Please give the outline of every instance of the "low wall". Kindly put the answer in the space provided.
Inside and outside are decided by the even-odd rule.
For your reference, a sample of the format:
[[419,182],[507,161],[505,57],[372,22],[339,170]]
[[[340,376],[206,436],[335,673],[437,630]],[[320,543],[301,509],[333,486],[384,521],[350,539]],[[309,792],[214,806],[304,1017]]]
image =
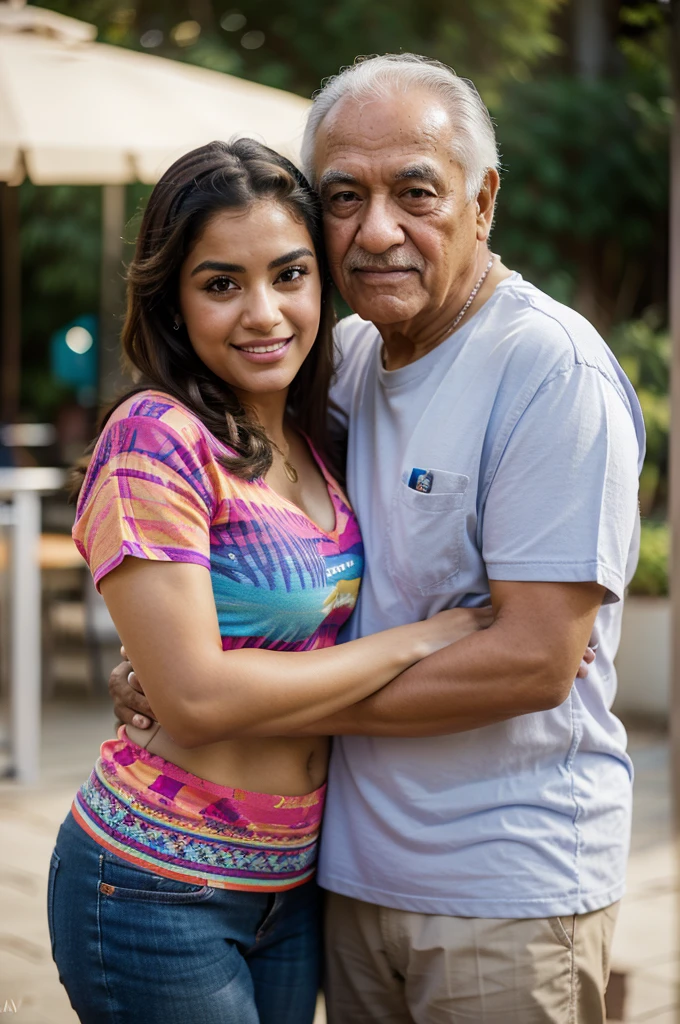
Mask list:
[[671,621],[670,601],[666,598],[640,597],[627,597],[624,607],[621,641],[616,660],[618,683],[618,692],[614,707],[615,712],[623,717],[636,716],[665,720],[669,710]]

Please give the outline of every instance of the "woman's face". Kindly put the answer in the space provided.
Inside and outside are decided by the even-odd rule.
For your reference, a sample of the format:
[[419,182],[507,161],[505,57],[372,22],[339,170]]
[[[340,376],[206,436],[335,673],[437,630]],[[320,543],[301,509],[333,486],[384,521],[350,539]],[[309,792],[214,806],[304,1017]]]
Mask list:
[[238,392],[259,395],[288,389],[316,339],[320,318],[321,280],[313,244],[306,227],[276,201],[259,201],[244,210],[225,210],[215,214],[208,222],[180,270],[179,307],[192,347],[205,365]]

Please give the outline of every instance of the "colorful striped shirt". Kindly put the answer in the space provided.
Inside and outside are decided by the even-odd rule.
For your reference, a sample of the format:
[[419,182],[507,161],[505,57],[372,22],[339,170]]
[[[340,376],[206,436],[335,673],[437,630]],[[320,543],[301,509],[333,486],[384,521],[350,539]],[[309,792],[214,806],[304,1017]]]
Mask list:
[[[323,531],[301,509],[272,489],[262,478],[247,482],[228,472],[217,459],[230,453],[191,412],[161,392],[145,391],[129,399],[116,410],[99,438],[81,491],[73,534],[77,546],[89,565],[96,585],[127,556],[155,560],[193,563],[209,569],[224,651],[255,646],[284,651],[306,651],[334,644],[339,629],[349,617],[356,603],[363,565],[363,551],[358,524],[342,492],[312,448],[335,510],[335,529]],[[304,864],[293,856],[280,857],[281,822],[276,825],[277,842],[258,883],[251,869],[246,881],[238,875],[228,834],[224,833],[221,854],[215,843],[215,822],[198,813],[190,819],[171,791],[182,792],[175,784],[155,781],[164,774],[161,765],[153,778],[149,774],[150,756],[123,737],[105,744],[92,776],[80,791],[73,809],[77,819],[97,841],[141,866],[175,876],[188,873],[182,855],[189,837],[211,863],[210,884],[228,888],[261,887],[286,888],[306,879],[315,856],[315,833],[302,844]],[[259,822],[255,847],[267,851],[266,823]],[[192,795],[190,802],[195,811],[201,799]],[[185,797],[196,780],[186,779]],[[140,846],[140,835],[149,837],[149,844]]]

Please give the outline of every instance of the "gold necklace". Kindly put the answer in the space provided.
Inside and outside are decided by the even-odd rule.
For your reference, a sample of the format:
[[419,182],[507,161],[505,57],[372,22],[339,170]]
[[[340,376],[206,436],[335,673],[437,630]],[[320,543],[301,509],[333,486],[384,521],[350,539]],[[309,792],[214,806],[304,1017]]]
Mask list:
[[298,473],[294,466],[284,456],[283,463],[283,467],[287,477],[292,483],[297,483],[299,478]]
[[290,452],[290,445],[286,453],[285,453],[275,444],[272,445],[280,455],[282,459],[284,472],[291,483],[297,483],[299,478],[298,472],[289,460],[288,456]]

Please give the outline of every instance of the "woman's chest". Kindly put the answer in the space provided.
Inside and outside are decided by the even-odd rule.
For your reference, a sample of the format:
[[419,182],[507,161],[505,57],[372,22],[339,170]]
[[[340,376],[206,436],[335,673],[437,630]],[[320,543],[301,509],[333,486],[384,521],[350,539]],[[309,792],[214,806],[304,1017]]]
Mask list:
[[211,578],[223,647],[290,645],[297,650],[333,642],[338,629],[348,618],[356,603],[363,566],[363,549],[355,520],[338,508],[336,532],[327,535],[306,517],[290,508],[232,502],[223,516],[211,525],[210,538]]

